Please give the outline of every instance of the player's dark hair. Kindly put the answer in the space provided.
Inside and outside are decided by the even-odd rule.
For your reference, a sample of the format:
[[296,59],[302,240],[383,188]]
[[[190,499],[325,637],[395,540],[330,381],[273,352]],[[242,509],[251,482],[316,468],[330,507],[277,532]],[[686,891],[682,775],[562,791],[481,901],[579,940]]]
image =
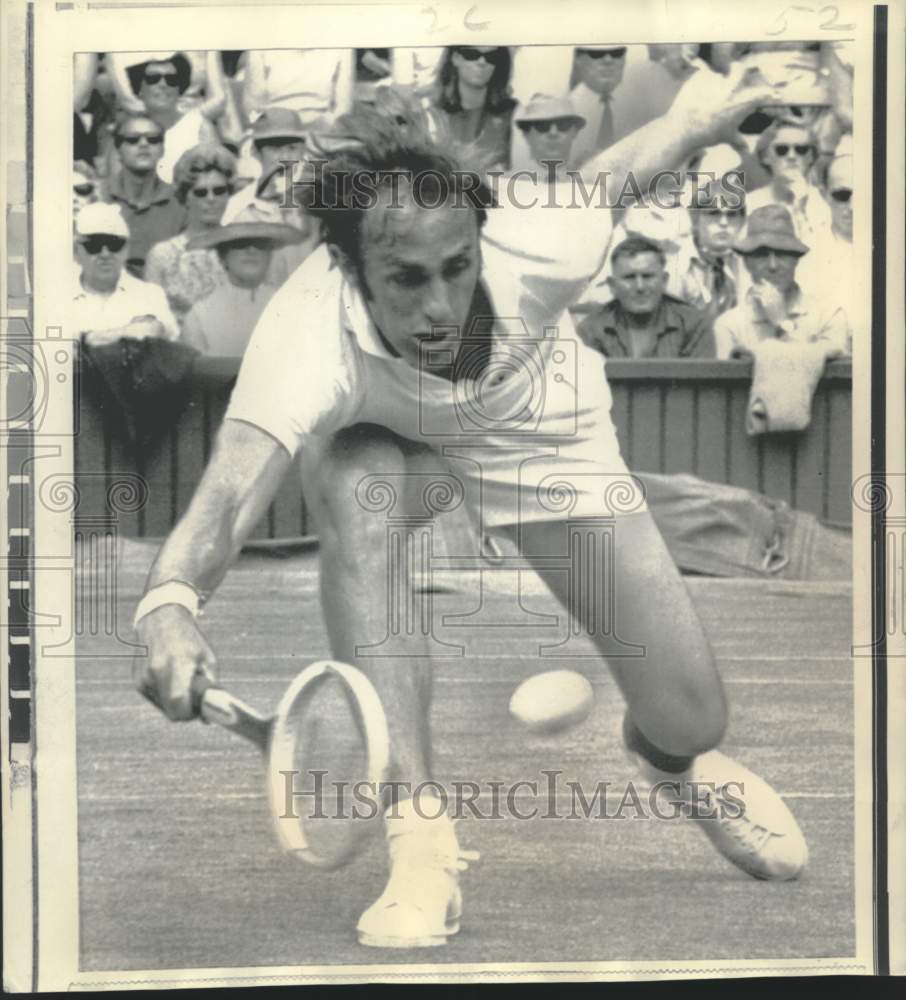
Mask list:
[[350,113],[340,117],[330,131],[309,137],[309,146],[318,168],[305,204],[306,212],[322,221],[326,242],[338,248],[361,271],[361,233],[366,210],[375,207],[378,190],[397,190],[404,181],[422,207],[431,208],[452,202],[455,207],[475,211],[479,228],[485,221],[487,208],[494,206],[493,195],[478,172],[461,167],[456,148],[437,116],[407,96],[386,87],[375,104],[358,104]]
[[639,236],[631,236],[620,242],[613,250],[611,254],[611,265],[615,264],[621,257],[634,256],[641,253],[652,253],[656,254],[662,266],[666,264],[666,256],[661,246],[655,241]]

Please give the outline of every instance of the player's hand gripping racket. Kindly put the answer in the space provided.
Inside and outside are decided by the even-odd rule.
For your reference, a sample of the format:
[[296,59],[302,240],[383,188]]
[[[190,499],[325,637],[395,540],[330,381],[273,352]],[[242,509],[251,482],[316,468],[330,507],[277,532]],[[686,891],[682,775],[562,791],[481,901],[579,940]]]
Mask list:
[[272,717],[264,716],[204,676],[198,676],[194,689],[199,716],[251,741],[261,749],[267,761],[267,793],[272,817],[281,847],[310,864],[330,870],[350,861],[364,838],[374,830],[382,811],[380,785],[388,780],[390,748],[387,721],[377,692],[364,674],[355,667],[335,661],[320,661],[304,669],[287,688]]

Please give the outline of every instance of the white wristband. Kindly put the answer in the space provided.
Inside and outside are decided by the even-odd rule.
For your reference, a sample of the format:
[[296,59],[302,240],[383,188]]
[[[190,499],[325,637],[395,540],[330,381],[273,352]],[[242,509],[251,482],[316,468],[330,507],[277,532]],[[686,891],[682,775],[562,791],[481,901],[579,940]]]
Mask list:
[[140,620],[159,607],[170,604],[182,606],[196,618],[200,612],[202,600],[197,590],[189,584],[183,581],[173,580],[155,586],[144,595],[137,606],[133,621],[133,627],[137,626]]

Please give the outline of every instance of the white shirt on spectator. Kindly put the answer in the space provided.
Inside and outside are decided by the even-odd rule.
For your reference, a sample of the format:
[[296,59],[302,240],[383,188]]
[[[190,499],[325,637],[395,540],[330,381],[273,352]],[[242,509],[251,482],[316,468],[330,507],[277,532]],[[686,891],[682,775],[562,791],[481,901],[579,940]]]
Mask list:
[[[178,325],[170,309],[164,291],[157,285],[140,280],[123,271],[114,290],[106,294],[87,289],[82,285],[80,273],[77,269],[75,276],[71,317],[71,328],[75,336],[84,336],[88,345],[97,346],[113,342],[123,335],[121,330],[135,320],[153,317],[163,326],[163,339],[176,340],[179,335]],[[136,329],[136,339],[145,339],[149,334]]]
[[163,152],[157,167],[157,175],[166,183],[172,183],[174,167],[182,154],[203,142],[210,141],[214,138],[213,127],[198,108],[193,108],[184,113],[164,134]]
[[797,281],[806,292],[825,301],[839,306],[845,311],[851,339],[858,317],[859,303],[866,301],[866,295],[855,296],[857,271],[854,265],[853,243],[839,236],[831,230],[822,240],[801,259],[797,269]]
[[808,343],[826,340],[831,348],[844,352],[848,351],[848,325],[844,311],[838,305],[823,298],[804,293],[797,283],[785,318],[777,325],[767,319],[753,299],[754,285],[739,305],[718,317],[714,329],[718,359],[729,359],[735,349],[751,351],[758,342],[773,338],[789,342]]
[[318,117],[335,117],[348,111],[351,107],[355,68],[355,54],[353,49],[286,49],[282,50],[253,50],[248,52],[244,96],[245,110],[252,119],[266,107],[279,106],[298,111],[305,124]]

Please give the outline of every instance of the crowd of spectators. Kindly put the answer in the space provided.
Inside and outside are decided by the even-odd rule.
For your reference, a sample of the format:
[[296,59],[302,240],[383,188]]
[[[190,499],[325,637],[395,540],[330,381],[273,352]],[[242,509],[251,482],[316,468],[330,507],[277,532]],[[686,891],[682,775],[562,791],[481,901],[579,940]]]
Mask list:
[[763,339],[827,344],[828,357],[851,352],[853,308],[851,255],[853,232],[852,63],[845,43],[552,47],[457,46],[444,49],[222,51],[82,54],[75,61],[73,202],[76,276],[74,322],[87,343],[105,343],[116,337],[165,337],[212,355],[241,356],[258,317],[275,290],[320,241],[320,224],[285,196],[288,160],[298,177],[312,136],[321,133],[359,101],[379,101],[382,87],[405,89],[443,122],[466,166],[507,177],[525,168],[562,183],[592,157],[666,111],[682,85],[703,62],[722,73],[738,61],[788,85],[790,104],[762,109],[743,124],[734,143],[698,151],[683,167],[679,182],[687,197],[667,206],[648,194],[618,214],[607,258],[573,310],[580,336],[610,358],[725,358],[748,353]]

